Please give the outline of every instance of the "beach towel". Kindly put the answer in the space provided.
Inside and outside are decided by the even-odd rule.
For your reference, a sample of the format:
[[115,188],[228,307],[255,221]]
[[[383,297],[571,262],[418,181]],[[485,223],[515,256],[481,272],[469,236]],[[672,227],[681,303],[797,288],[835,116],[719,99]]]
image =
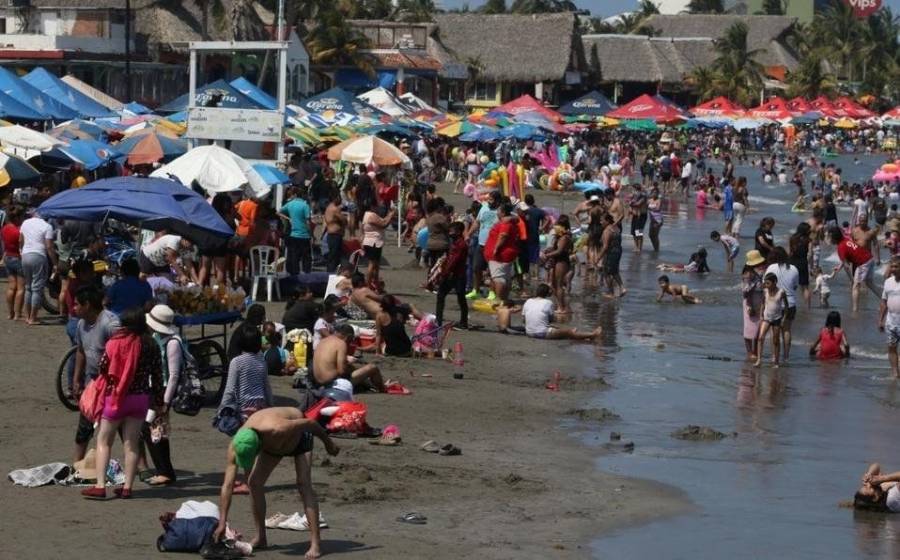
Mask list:
[[65,480],[69,475],[71,470],[69,466],[63,463],[56,462],[25,469],[12,470],[7,477],[16,485],[32,488],[51,484],[55,484]]

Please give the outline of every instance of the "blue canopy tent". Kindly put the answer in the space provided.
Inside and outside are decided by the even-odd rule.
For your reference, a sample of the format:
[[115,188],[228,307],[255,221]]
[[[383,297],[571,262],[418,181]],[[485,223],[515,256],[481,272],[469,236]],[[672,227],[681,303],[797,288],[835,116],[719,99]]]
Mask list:
[[223,241],[233,237],[234,232],[203,197],[177,182],[156,178],[128,177],[118,177],[94,182],[80,189],[66,190],[50,198],[39,207],[38,212],[44,218],[66,219],[99,222],[111,218],[146,229],[157,231],[164,229],[174,234],[187,238],[202,248],[220,246]]
[[146,115],[153,114],[153,111],[147,107],[139,103],[133,101],[126,104],[122,107],[122,111],[130,113],[136,115]]
[[110,161],[123,156],[117,149],[100,141],[84,139],[85,140],[70,140],[68,146],[59,146],[41,154],[41,163],[49,167],[66,168],[74,163],[81,164],[87,171],[92,171],[106,164]]
[[604,94],[594,90],[585,95],[566,104],[559,108],[558,112],[564,115],[586,115],[594,117],[599,117],[604,115],[617,107]]
[[47,120],[48,117],[43,114],[36,111],[21,103],[14,98],[4,93],[0,93],[0,118],[11,120],[28,121],[40,121]]
[[278,104],[277,99],[264,91],[251,82],[242,77],[231,80],[230,85],[236,89],[241,93],[266,109],[273,110],[277,109]]
[[43,68],[38,67],[33,70],[21,79],[40,91],[56,100],[77,113],[80,118],[87,118],[114,117],[115,113],[86,95],[68,85],[59,78]]
[[52,97],[47,95],[5,68],[0,67],[0,91],[26,106],[50,119],[57,120],[69,120],[77,117],[78,113],[74,110],[61,103]]
[[497,130],[485,127],[481,127],[473,131],[460,135],[459,140],[463,142],[489,142],[497,140],[500,136]]
[[341,112],[352,115],[379,118],[384,114],[374,107],[357,98],[351,93],[340,88],[333,88],[324,92],[309,98],[299,103],[299,106],[310,113],[321,113],[325,111]]
[[[267,107],[248,97],[230,84],[221,79],[208,84],[198,87],[195,94],[195,105],[200,106],[205,106],[215,98],[221,98],[216,107],[230,109],[267,109]],[[188,106],[189,94],[185,94],[157,108],[158,113],[174,113],[186,110]]]
[[499,131],[499,136],[506,138],[513,138],[521,140],[524,140],[536,138],[541,138],[545,136],[543,132],[535,125],[522,123],[518,123],[511,126],[504,128]]
[[335,73],[335,83],[338,87],[349,88],[356,90],[364,89],[368,90],[377,87],[382,87],[386,89],[393,89],[397,82],[395,70],[384,70],[376,72],[375,77],[371,77],[361,70],[357,69],[338,69]]
[[285,173],[276,167],[262,163],[255,163],[251,165],[269,186],[281,184],[288,184],[291,180]]

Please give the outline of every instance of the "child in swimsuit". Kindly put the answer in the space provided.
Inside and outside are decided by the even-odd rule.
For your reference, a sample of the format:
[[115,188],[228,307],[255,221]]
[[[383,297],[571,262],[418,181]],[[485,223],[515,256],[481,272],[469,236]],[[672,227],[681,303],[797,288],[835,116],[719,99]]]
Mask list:
[[721,234],[717,231],[712,231],[710,235],[711,240],[722,244],[725,252],[728,272],[733,272],[735,259],[738,255],[740,251],[740,243],[735,237],[725,234]]
[[701,300],[690,294],[687,285],[672,285],[667,275],[663,275],[659,277],[658,282],[661,290],[656,301],[661,303],[663,296],[668,295],[672,296],[674,298],[680,298],[684,303],[691,304],[697,304],[701,303]]
[[778,368],[779,364],[781,333],[781,326],[785,310],[788,306],[785,291],[778,288],[778,277],[773,273],[767,273],[764,278],[764,299],[760,329],[758,340],[758,353],[756,358],[755,365],[760,367],[764,350],[765,338],[770,330],[772,334],[773,354],[773,366]]

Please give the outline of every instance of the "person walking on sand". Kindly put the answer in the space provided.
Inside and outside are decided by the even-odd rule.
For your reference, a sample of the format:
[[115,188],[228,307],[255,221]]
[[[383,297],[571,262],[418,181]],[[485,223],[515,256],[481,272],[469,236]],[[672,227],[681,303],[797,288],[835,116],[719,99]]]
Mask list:
[[895,378],[900,378],[900,366],[898,366],[898,355],[897,346],[900,341],[900,258],[894,257],[891,261],[888,269],[889,274],[885,279],[880,303],[879,318],[879,329],[888,334],[888,356],[892,372]]
[[26,324],[33,325],[37,323],[37,317],[43,301],[43,292],[50,274],[56,267],[58,258],[54,242],[55,233],[53,227],[36,213],[34,216],[23,221],[19,229],[19,249],[24,279],[24,312]]
[[231,440],[227,451],[224,478],[220,494],[220,516],[218,525],[213,534],[213,541],[218,542],[224,537],[238,468],[249,472],[248,481],[257,536],[250,541],[254,549],[261,550],[267,548],[265,484],[283,457],[293,457],[298,488],[309,524],[310,544],[304,558],[311,559],[318,558],[322,555],[319,528],[319,507],[311,479],[313,437],[321,439],[329,455],[336,456],[340,450],[318,423],[305,417],[299,409],[291,407],[276,407],[259,411],[250,418]]

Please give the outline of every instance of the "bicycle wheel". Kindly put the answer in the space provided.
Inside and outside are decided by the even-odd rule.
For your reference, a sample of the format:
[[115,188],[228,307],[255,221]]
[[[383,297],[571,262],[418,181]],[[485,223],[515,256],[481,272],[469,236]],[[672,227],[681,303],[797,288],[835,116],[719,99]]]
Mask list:
[[66,352],[57,369],[55,382],[57,395],[64,406],[70,410],[75,411],[79,410],[79,403],[78,398],[72,395],[70,383],[69,379],[70,371],[74,371],[74,364],[76,347],[74,346]]
[[206,392],[206,406],[218,406],[221,400],[227,377],[227,359],[225,349],[217,342],[213,340],[202,340],[196,343],[189,344],[189,351],[196,361],[200,380]]
[[57,276],[52,276],[47,282],[42,300],[42,308],[48,313],[52,315],[58,315],[60,308],[59,303],[61,288],[61,279]]

